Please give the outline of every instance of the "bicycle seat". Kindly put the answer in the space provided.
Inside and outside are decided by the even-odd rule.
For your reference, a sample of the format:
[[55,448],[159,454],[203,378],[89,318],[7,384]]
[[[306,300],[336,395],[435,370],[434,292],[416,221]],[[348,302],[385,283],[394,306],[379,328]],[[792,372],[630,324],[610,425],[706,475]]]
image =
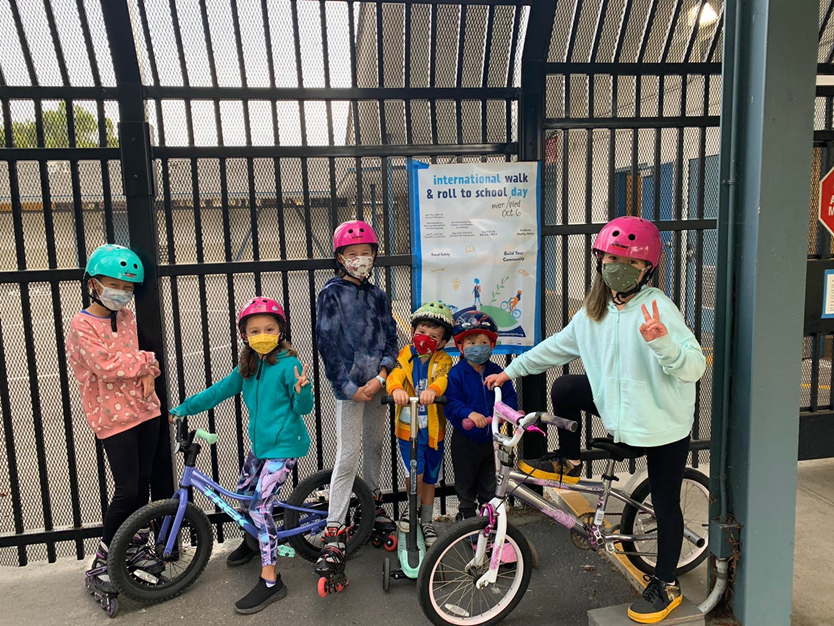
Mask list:
[[591,440],[591,447],[606,451],[613,460],[620,462],[626,459],[636,459],[646,454],[643,448],[631,446],[624,443],[615,443],[612,437],[596,438]]

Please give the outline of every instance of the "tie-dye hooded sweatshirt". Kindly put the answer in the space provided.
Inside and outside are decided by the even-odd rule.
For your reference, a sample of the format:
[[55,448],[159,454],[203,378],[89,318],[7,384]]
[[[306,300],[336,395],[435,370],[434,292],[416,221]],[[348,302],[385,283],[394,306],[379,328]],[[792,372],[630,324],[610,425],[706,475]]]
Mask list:
[[326,376],[333,389],[336,400],[350,400],[360,387],[376,376],[383,367],[390,372],[395,366],[397,355],[397,340],[396,325],[391,313],[391,307],[385,292],[368,282],[358,285],[342,278],[337,277],[328,281],[318,295],[316,333],[318,350],[324,363]]

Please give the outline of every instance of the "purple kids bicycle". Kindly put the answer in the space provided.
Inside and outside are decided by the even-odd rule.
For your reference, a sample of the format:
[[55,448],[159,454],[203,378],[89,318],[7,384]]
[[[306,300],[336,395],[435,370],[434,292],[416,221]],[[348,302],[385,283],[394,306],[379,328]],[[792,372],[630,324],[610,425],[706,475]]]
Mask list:
[[[195,467],[201,447],[197,439],[213,446],[218,436],[200,429],[188,431],[182,420],[177,420],[177,451],[183,453],[185,460],[178,490],[171,499],[152,502],[131,515],[118,530],[110,546],[107,565],[107,574],[118,592],[132,599],[144,602],[160,602],[177,596],[194,583],[204,570],[212,551],[214,540],[211,524],[216,524],[220,535],[224,522],[232,521],[244,531],[246,539],[254,549],[258,549],[258,529],[249,517],[229,504],[227,500],[245,502],[248,497],[224,489]],[[324,469],[299,482],[286,501],[276,502],[273,514],[278,532],[278,555],[291,556],[297,554],[314,563],[319,555],[328,512],[331,469]],[[375,519],[375,505],[371,491],[358,476],[354,482],[346,525],[348,529],[347,554],[351,555],[369,540]],[[135,548],[135,537],[140,529],[150,529],[143,549],[154,555],[164,565],[158,573],[153,574],[131,567],[127,551]],[[188,499],[190,490],[204,495],[218,510],[211,521],[199,506]]]
[[[494,410],[491,422],[498,460],[495,497],[482,509],[481,516],[456,524],[435,543],[426,555],[418,578],[419,600],[424,614],[435,625],[493,625],[506,618],[523,598],[530,581],[534,560],[529,544],[520,530],[508,522],[507,499],[512,497],[543,513],[570,531],[573,544],[579,548],[625,555],[637,568],[648,574],[653,574],[657,547],[656,520],[652,506],[648,479],[644,480],[629,494],[613,487],[615,462],[642,457],[644,450],[605,438],[592,440],[592,447],[606,451],[609,456],[602,482],[580,480],[574,484],[533,478],[515,469],[515,450],[525,432],[543,432],[535,426],[538,420],[575,433],[577,422],[542,413],[521,413],[502,403],[500,387],[496,387]],[[681,505],[684,516],[684,540],[677,570],[678,575],[694,569],[706,558],[709,498],[708,478],[696,470],[686,467],[681,493]],[[537,485],[591,494],[597,498],[596,512],[578,517],[536,493],[527,485]],[[607,511],[610,497],[625,504],[619,524],[610,524],[605,518],[620,514]],[[501,433],[501,421],[515,426],[514,435]]]

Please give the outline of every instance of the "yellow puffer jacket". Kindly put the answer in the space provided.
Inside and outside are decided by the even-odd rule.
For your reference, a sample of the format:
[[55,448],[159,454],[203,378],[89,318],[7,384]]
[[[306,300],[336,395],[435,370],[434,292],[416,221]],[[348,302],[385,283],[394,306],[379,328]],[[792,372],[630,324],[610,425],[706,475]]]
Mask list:
[[[413,378],[412,345],[407,345],[400,351],[395,368],[388,376],[386,384],[387,393],[391,394],[398,389],[403,389],[410,397],[415,395]],[[430,357],[428,365],[428,387],[436,392],[438,396],[443,395],[447,388],[449,372],[452,366],[452,359],[445,351],[439,350]],[[429,405],[428,410],[428,423],[429,445],[434,449],[438,449],[438,443],[444,440],[446,428],[446,418],[441,405]],[[410,423],[399,419],[401,414],[401,407],[397,406],[396,411],[397,420],[396,427],[396,434],[400,439],[408,440],[410,436]]]

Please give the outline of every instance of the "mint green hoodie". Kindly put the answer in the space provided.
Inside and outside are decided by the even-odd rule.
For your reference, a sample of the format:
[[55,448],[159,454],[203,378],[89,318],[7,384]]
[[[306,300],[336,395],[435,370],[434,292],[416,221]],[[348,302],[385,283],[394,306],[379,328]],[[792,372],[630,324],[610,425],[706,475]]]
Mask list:
[[[706,361],[698,341],[686,325],[678,308],[663,292],[655,288],[644,288],[628,302],[621,312],[611,301],[606,316],[599,322],[591,321],[583,307],[565,328],[514,360],[505,371],[511,379],[543,372],[581,357],[593,392],[594,401],[606,429],[617,441],[636,446],[655,447],[680,440],[690,433],[694,421],[695,401],[695,384],[705,372]],[[641,305],[645,304],[651,314],[653,300],[657,301],[661,321],[666,325],[669,334],[647,344],[639,330],[644,321]]]
[[310,439],[302,417],[312,410],[314,403],[311,383],[301,388],[300,394],[295,392],[295,370],[302,373],[302,366],[297,358],[281,351],[274,366],[262,361],[257,373],[244,380],[237,367],[225,378],[203,391],[188,398],[180,405],[169,412],[180,417],[198,414],[213,408],[225,400],[241,392],[249,414],[249,435],[252,452],[257,459],[278,459],[304,457],[308,452]]

